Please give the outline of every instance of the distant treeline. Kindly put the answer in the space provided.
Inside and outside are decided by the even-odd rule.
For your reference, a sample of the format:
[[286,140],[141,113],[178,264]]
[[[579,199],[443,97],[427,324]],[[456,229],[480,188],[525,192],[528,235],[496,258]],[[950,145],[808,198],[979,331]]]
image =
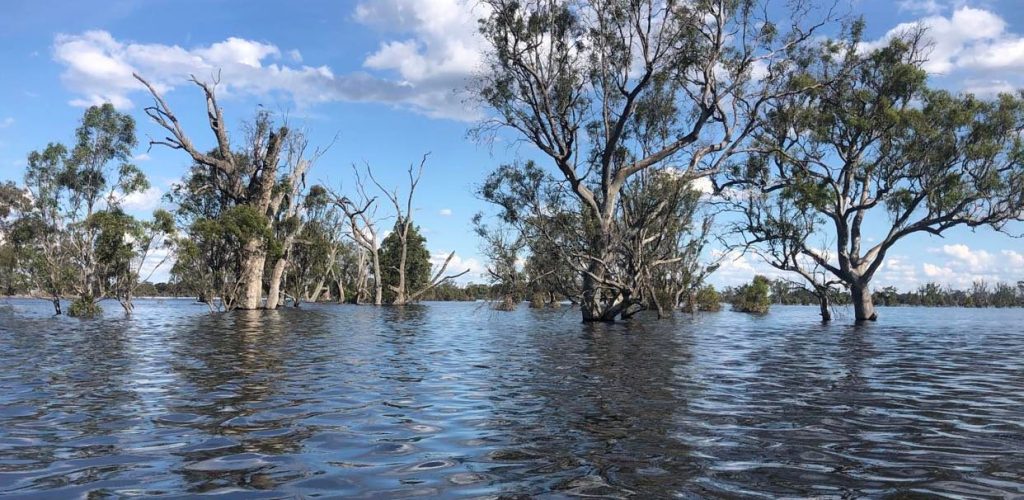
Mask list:
[[[424,295],[421,300],[428,301],[467,301],[486,300],[495,296],[494,286],[490,285],[471,283],[463,285],[450,282],[445,282],[433,288]],[[140,284],[136,291],[136,297],[142,297],[193,298],[200,299],[199,295],[187,283],[145,282]],[[12,281],[0,285],[0,296],[33,296],[32,290],[24,287],[14,286]],[[321,302],[336,302],[337,291],[333,290],[331,295],[323,294]],[[343,302],[350,303],[355,302],[355,297],[349,294]],[[74,298],[70,296],[65,298]]]
[[[1002,282],[991,284],[984,281],[975,281],[969,289],[956,289],[936,283],[927,283],[912,291],[901,291],[892,286],[872,291],[873,302],[878,305],[889,306],[964,307],[1024,307],[1024,279],[1013,285]],[[769,299],[772,304],[789,305],[819,305],[819,300],[815,292],[804,287],[782,279],[769,280]],[[723,303],[736,303],[744,287],[725,287],[720,293]],[[836,292],[830,303],[840,305],[850,305],[850,295]]]

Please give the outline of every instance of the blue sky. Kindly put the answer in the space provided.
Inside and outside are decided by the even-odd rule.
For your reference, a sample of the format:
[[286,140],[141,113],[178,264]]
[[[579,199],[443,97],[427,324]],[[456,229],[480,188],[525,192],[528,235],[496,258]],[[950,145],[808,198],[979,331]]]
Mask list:
[[[108,100],[137,118],[140,140],[137,163],[151,177],[152,191],[133,199],[130,207],[141,214],[152,210],[189,164],[181,151],[145,147],[147,136],[160,133],[140,110],[150,101],[129,76],[134,69],[158,84],[197,145],[212,146],[200,92],[186,81],[190,72],[205,80],[218,69],[222,72],[221,101],[230,124],[239,125],[259,105],[289,115],[292,125],[308,128],[312,145],[327,145],[337,133],[339,139],[311,172],[311,179],[344,189],[352,186],[351,165],[368,162],[386,185],[403,185],[406,167],[429,151],[431,156],[417,195],[415,216],[435,253],[458,252],[453,267],[472,268],[476,281],[484,263],[468,224],[474,213],[486,208],[472,193],[491,168],[519,157],[541,159],[531,149],[506,139],[490,146],[473,142],[466,133],[483,114],[461,93],[479,63],[481,44],[475,33],[479,8],[474,0],[393,0],[281,2],[255,1],[7,1],[0,21],[0,179],[21,179],[27,153],[52,141],[70,141],[84,106]],[[928,67],[936,85],[988,95],[1024,86],[1024,12],[1019,1],[855,0],[842,6],[866,18],[869,40],[879,40],[901,23],[927,23],[935,44]],[[875,284],[909,288],[930,280],[964,286],[974,279],[1014,281],[1024,279],[1024,243],[989,231],[956,231],[943,238],[918,236],[897,246]],[[733,285],[766,268],[751,256],[730,258],[711,282]]]

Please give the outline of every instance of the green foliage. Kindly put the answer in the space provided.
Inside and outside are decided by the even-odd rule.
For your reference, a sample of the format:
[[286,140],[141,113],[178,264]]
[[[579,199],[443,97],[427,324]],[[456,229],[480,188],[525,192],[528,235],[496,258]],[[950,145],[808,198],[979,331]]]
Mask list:
[[68,312],[68,316],[84,319],[91,319],[102,315],[102,308],[91,295],[82,295],[74,300],[71,305]]
[[[816,83],[809,91],[794,93],[764,112],[753,135],[753,146],[766,154],[749,155],[745,171],[737,165],[726,176],[726,182],[749,196],[738,196],[731,201],[741,216],[732,229],[747,250],[754,249],[776,268],[796,273],[820,291],[841,283],[853,293],[867,288],[893,246],[904,237],[921,232],[939,235],[956,226],[1004,228],[1011,221],[1024,219],[1024,168],[1019,131],[1024,127],[1024,98],[1005,94],[992,101],[930,88],[924,66],[927,38],[923,31],[909,30],[873,51],[862,50],[863,23],[857,22],[839,39],[826,41],[817,49],[806,50],[804,70],[791,73],[792,89]],[[865,221],[879,220],[872,213],[887,216],[890,225],[877,231],[886,237],[870,244],[863,238]],[[810,238],[836,241],[832,260],[807,243]],[[870,317],[870,303],[857,312]]]
[[697,310],[705,312],[716,312],[721,310],[721,297],[714,287],[710,284],[702,287],[697,291],[695,299]]
[[761,275],[756,275],[750,284],[744,285],[739,288],[732,304],[733,311],[758,314],[764,314],[768,312],[770,305],[769,293],[770,285],[769,279]]
[[[431,271],[430,254],[426,246],[426,239],[420,233],[418,226],[410,225],[406,239],[405,286],[406,296],[421,289],[429,284]],[[381,243],[381,252],[380,261],[385,302],[394,302],[396,295],[394,288],[398,286],[402,247],[400,236],[404,221],[400,219],[396,222],[392,231]]]

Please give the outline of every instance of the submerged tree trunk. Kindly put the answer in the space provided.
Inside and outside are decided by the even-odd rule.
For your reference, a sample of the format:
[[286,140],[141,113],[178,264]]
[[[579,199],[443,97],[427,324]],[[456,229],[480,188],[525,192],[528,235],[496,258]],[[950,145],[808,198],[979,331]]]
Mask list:
[[[601,292],[595,279],[590,272],[584,274],[583,279],[583,286],[580,306],[583,322],[603,321],[610,321],[603,318],[603,308]],[[589,269],[595,271],[597,266],[591,265]]]
[[383,281],[381,271],[379,255],[379,249],[374,251],[372,258],[374,277],[374,305],[379,306],[383,304]]
[[284,272],[288,262],[286,257],[282,257],[277,259],[271,272],[268,293],[265,306],[266,309],[271,310],[275,309],[281,304],[281,293],[280,286],[283,278]]
[[237,299],[235,301],[235,308],[245,310],[255,310],[261,307],[263,287],[263,273],[266,257],[262,247],[262,242],[260,238],[254,238],[245,245],[245,256],[239,279],[240,283]]
[[820,313],[822,317],[822,322],[828,322],[832,320],[831,316],[829,298],[827,292],[823,292],[819,294]]
[[854,304],[855,318],[856,322],[869,321],[877,321],[877,315],[873,303],[872,295],[867,284],[856,284],[850,287],[852,303]]
[[605,277],[606,268],[595,259],[588,266],[587,271],[583,273],[583,285],[580,306],[583,322],[614,322],[619,314],[623,309],[623,303],[616,300],[617,296],[611,297],[607,295],[614,291],[606,290],[600,282]]
[[54,295],[52,299],[53,307],[54,305],[55,315],[62,315],[62,310],[60,301],[60,297],[58,295]]
[[133,293],[130,291],[128,291],[118,300],[123,309],[125,314],[129,316],[133,314],[134,309],[133,298]]

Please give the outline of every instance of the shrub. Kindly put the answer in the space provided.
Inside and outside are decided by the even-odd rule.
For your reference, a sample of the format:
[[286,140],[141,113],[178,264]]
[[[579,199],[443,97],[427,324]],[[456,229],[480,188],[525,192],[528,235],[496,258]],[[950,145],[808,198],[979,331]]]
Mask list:
[[769,298],[769,281],[765,276],[757,275],[750,284],[744,285],[739,288],[732,304],[732,308],[734,311],[758,314],[764,314],[768,312],[770,303]]
[[93,318],[102,314],[102,309],[98,303],[90,296],[83,296],[72,302],[68,312],[69,316],[85,319]]
[[696,306],[699,311],[710,312],[716,312],[721,310],[721,298],[719,294],[712,285],[706,285],[697,291],[696,298]]

